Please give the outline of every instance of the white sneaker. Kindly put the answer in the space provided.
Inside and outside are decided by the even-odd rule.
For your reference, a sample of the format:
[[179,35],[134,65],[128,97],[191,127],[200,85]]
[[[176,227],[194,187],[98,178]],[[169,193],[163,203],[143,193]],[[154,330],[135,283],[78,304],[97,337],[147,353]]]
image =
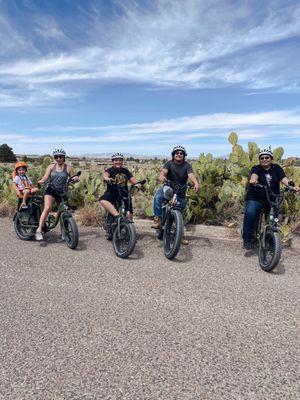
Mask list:
[[35,240],[40,241],[42,241],[43,240],[43,236],[41,232],[40,231],[36,231],[35,236]]

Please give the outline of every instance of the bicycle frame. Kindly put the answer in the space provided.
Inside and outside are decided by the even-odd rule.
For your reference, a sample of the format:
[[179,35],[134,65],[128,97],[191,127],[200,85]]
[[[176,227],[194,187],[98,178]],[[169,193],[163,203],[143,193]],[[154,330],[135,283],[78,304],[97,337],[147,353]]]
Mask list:
[[[62,217],[65,215],[69,216],[71,214],[68,207],[66,199],[66,193],[61,195],[61,201],[60,201],[56,217],[51,218],[51,215],[49,216],[50,218],[46,221],[45,225],[47,229],[45,231],[49,231],[55,228],[60,220],[62,221]],[[37,216],[36,214],[37,219],[34,223],[30,224],[22,224],[25,228],[34,229],[36,230],[39,224],[39,220],[41,215],[44,202],[44,198],[39,196],[31,196],[33,197],[28,201],[32,201],[31,202],[30,206],[35,205],[37,208]],[[77,177],[81,174],[81,170],[79,172],[68,180],[68,186],[71,182],[72,178]],[[17,211],[20,213],[22,211]]]
[[262,222],[263,216],[265,213],[263,209],[259,215],[259,219],[257,233],[256,237],[260,244],[264,249],[265,245],[265,241],[266,231],[269,229],[277,232],[281,232],[278,226],[278,218],[275,218],[275,211],[273,206],[272,206],[266,220],[266,222],[262,228]]
[[[275,232],[280,232],[278,214],[279,216],[279,208],[282,201],[284,197],[284,193],[291,189],[287,188],[278,194],[276,194],[270,191],[269,187],[262,185],[258,184],[257,186],[264,188],[266,192],[267,200],[270,206],[270,210],[267,217],[266,222],[262,229],[262,219],[265,212],[264,208],[260,213],[257,228],[256,238],[261,246],[265,249],[265,238],[267,230],[272,230]],[[275,198],[275,201],[271,201],[270,194]]]
[[[168,220],[171,208],[172,209],[176,209],[180,211],[181,209],[179,201],[177,199],[178,196],[174,189],[171,185],[171,182],[167,180],[166,182],[165,182],[163,187],[169,187],[173,192],[173,193],[170,199],[164,198],[162,205],[162,226],[165,226],[165,223],[169,221]],[[180,190],[190,187],[188,183],[187,185],[179,186],[175,189]]]
[[[120,226],[123,219],[127,218],[127,215],[124,196],[121,192],[120,186],[114,183],[110,183],[118,193],[118,197],[121,199],[119,204],[116,205],[118,205],[118,209],[119,215],[117,219],[117,224],[114,230],[117,229],[117,234],[119,239],[121,236],[121,230]],[[131,196],[129,192],[128,193],[128,203],[130,209],[131,203]],[[137,183],[144,184],[145,180],[141,181]],[[108,219],[109,215],[108,211],[107,213],[106,222]],[[131,188],[135,187],[136,184],[131,186]],[[132,223],[134,222],[130,220],[129,220],[128,221]]]

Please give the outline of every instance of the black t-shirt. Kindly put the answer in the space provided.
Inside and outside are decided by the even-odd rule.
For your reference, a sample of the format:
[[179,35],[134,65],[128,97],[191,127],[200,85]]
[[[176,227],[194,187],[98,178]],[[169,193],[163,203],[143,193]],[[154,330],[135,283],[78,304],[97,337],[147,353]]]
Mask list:
[[186,188],[182,189],[177,188],[182,186],[186,185],[188,178],[188,174],[193,173],[193,170],[191,165],[187,162],[186,161],[181,164],[176,164],[174,161],[170,160],[165,163],[163,167],[165,170],[166,168],[168,172],[166,176],[168,180],[170,180],[173,188],[178,195],[182,197],[185,197]]
[[[129,170],[123,167],[119,169],[113,168],[115,167],[111,167],[104,170],[109,174],[109,177],[114,179],[116,184],[121,188],[121,192],[125,195],[129,194],[128,193],[128,185],[127,187],[128,182],[133,176]],[[107,185],[107,191],[113,193],[114,193],[114,189],[112,185]]]
[[[270,170],[265,170],[261,165],[257,165],[252,168],[250,174],[254,174],[258,175],[258,183],[267,186],[269,186],[270,190],[276,194],[280,193],[280,181],[286,176],[283,169],[277,164],[271,164]],[[266,193],[264,188],[255,187],[254,185],[250,185],[247,193],[246,200],[264,201],[263,202],[267,201]]]

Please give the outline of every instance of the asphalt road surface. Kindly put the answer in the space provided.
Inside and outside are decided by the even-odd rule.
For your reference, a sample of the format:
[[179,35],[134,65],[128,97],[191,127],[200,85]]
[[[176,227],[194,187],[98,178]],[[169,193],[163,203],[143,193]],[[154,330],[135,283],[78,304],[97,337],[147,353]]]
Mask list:
[[80,228],[79,249],[72,251],[59,241],[59,231],[49,233],[45,242],[22,242],[16,236],[10,219],[0,219],[1,278],[0,283],[0,399],[112,399],[215,400],[254,399],[298,399],[298,385],[299,341],[297,321],[299,314],[299,289],[300,247],[285,250],[281,264],[273,273],[265,273],[259,268],[256,256],[246,257],[239,243],[201,238],[192,238],[190,246],[182,248],[175,262],[164,258],[161,244],[149,233],[140,232],[135,252],[129,260],[122,260],[115,257],[111,243],[106,241],[102,230],[93,228]]

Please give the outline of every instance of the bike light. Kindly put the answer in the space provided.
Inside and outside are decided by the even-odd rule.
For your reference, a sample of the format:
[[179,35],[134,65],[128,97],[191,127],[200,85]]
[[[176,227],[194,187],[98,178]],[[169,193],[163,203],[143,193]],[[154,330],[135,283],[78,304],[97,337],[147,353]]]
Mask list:
[[164,186],[163,189],[164,198],[169,201],[172,198],[173,194],[173,189],[169,186]]

